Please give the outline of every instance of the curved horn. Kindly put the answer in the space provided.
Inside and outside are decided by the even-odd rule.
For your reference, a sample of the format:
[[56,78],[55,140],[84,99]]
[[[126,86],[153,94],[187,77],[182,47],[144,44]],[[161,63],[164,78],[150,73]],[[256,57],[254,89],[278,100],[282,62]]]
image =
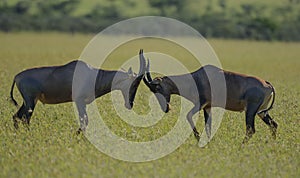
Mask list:
[[143,49],[140,49],[139,54],[140,63],[140,67],[139,71],[138,76],[144,75],[146,68],[146,61],[143,55]]
[[146,87],[151,88],[151,86],[149,82],[147,80],[145,76],[143,78],[143,82],[148,86]]
[[146,69],[146,74],[148,82],[151,82],[152,80],[152,78],[150,72],[150,62],[148,57],[147,59],[147,63],[148,61]]
[[150,73],[150,66],[149,59],[147,59],[146,75],[146,76],[143,77],[143,80],[146,85],[150,88],[152,88],[151,84],[150,83],[152,80]]

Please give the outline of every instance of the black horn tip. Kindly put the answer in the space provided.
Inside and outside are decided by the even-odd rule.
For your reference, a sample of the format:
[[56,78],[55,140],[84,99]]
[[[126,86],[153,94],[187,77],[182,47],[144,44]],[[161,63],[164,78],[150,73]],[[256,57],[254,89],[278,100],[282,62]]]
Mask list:
[[152,80],[152,78],[150,72],[150,61],[148,57],[147,59],[147,63],[148,61],[146,68],[146,76],[148,81],[151,82]]
[[139,55],[140,63],[140,68],[138,76],[139,74],[139,76],[144,75],[144,74],[146,70],[146,61],[143,55],[143,49],[140,49]]
[[147,72],[149,72],[150,68],[150,61],[148,57],[147,60],[147,64],[146,69],[147,67]]

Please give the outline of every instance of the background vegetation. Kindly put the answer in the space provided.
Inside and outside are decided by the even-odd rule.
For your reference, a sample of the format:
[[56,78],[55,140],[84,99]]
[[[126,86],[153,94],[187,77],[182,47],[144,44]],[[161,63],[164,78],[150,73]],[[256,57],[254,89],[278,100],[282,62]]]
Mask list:
[[0,30],[7,32],[14,31],[61,31],[73,33],[77,32],[92,33],[97,33],[108,26],[121,20],[144,15],[164,16],[174,18],[184,22],[193,27],[206,37],[231,38],[265,40],[275,40],[296,41],[300,40],[300,0],[269,0],[265,1],[253,0],[249,1],[245,0],[238,1],[234,0],[163,0],[165,1],[156,0],[56,0],[47,1],[41,0],[0,0]]

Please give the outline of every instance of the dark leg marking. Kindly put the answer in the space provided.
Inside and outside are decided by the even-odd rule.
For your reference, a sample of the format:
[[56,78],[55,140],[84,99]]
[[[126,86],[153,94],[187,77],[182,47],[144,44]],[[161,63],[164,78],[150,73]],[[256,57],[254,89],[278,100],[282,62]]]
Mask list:
[[278,125],[271,117],[266,111],[265,113],[263,113],[259,114],[259,116],[264,122],[266,124],[270,127],[272,135],[273,138],[276,139],[276,134]]
[[30,119],[33,113],[36,103],[36,96],[38,96],[39,91],[40,93],[39,83],[34,80],[30,79],[24,79],[18,83],[17,82],[17,86],[23,99],[23,103],[22,105],[18,111],[13,117],[14,125],[15,128],[18,128],[18,124],[17,119],[18,118],[23,121],[23,123],[27,125],[27,127],[28,127],[30,123]]
[[200,103],[198,104],[197,104],[188,112],[187,116],[186,116],[189,123],[193,131],[194,135],[198,142],[200,139],[200,135],[198,131],[195,126],[193,121],[192,118],[194,114],[200,111],[201,107],[202,107]]
[[86,111],[86,104],[82,101],[77,101],[76,104],[79,115],[80,127],[77,132],[77,134],[82,133],[80,132],[85,131],[88,124],[88,117]]
[[211,108],[204,108],[203,111],[204,111],[205,125],[205,129],[208,139],[210,139],[211,135],[211,125],[212,121],[211,112]]
[[254,123],[255,119],[255,116],[259,107],[260,107],[260,104],[254,103],[248,103],[246,113],[246,135],[244,139],[243,143],[247,143],[251,137],[252,137],[255,132],[255,127]]
[[30,124],[30,120],[32,115],[35,108],[36,103],[35,98],[36,97],[29,97],[25,99],[25,122],[28,126]]
[[25,112],[25,107],[24,102],[21,107],[19,109],[13,116],[14,127],[17,129],[19,128],[18,125],[18,119],[21,120],[22,120],[23,116],[24,116],[26,111]]
[[252,88],[248,90],[245,96],[246,101],[247,99],[246,114],[246,135],[243,141],[243,143],[247,143],[251,137],[252,137],[255,132],[255,127],[254,123],[255,119],[255,116],[258,110],[263,102],[264,97],[264,93],[258,89],[256,88]]

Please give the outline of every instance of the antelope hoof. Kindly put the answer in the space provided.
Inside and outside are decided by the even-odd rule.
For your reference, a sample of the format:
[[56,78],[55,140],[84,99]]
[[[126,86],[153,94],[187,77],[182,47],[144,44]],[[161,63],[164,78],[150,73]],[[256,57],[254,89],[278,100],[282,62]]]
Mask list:
[[199,133],[195,127],[194,126],[193,131],[194,135],[198,142],[199,142],[200,138],[200,137]]
[[276,128],[271,128],[272,136],[275,141],[276,139]]
[[18,129],[19,128],[17,120],[14,119],[13,123],[14,122],[14,124],[13,124],[15,129]]
[[76,135],[78,135],[82,132],[81,128],[80,128],[76,131]]
[[194,133],[194,135],[198,142],[199,142],[200,138],[199,133]]
[[85,130],[85,128],[80,128],[76,131],[76,135],[78,135],[84,132]]
[[247,134],[246,135],[242,143],[243,144],[249,143],[248,142],[252,136],[254,134],[252,133],[253,134],[249,133]]
[[274,122],[271,126],[271,131],[273,139],[275,140],[276,138],[277,127],[278,127],[277,123]]
[[250,138],[246,136],[243,141],[242,144],[243,145],[248,143],[249,139]]
[[22,124],[27,127],[29,127],[29,123],[30,124],[29,120],[28,120],[24,118],[22,120]]
[[17,116],[14,115],[13,118],[13,124],[16,130],[17,129],[19,128],[18,123]]

